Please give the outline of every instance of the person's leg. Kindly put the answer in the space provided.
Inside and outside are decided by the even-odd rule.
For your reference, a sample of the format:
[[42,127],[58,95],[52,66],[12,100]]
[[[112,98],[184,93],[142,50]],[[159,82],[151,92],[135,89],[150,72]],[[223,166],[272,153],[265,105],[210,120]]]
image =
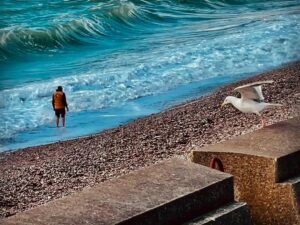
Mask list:
[[65,109],[63,109],[61,113],[62,117],[62,126],[65,127]]
[[55,111],[56,119],[56,127],[59,127],[59,120],[60,114],[59,110],[56,109]]
[[59,116],[56,116],[56,127],[59,127]]

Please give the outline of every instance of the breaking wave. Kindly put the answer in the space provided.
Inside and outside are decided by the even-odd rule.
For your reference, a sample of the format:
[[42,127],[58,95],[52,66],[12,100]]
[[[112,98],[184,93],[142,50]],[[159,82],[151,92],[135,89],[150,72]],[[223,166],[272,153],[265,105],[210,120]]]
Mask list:
[[[246,11],[243,7],[236,7],[233,12],[232,8],[236,5],[243,5],[248,9],[260,11],[264,8],[268,1],[232,0],[221,0],[217,1],[205,0],[198,1],[194,0],[171,0],[159,1],[137,0],[125,1],[127,0],[111,0],[107,1],[77,1],[73,3],[68,1],[54,1],[54,3],[44,3],[34,4],[15,10],[5,10],[5,5],[0,11],[3,23],[0,27],[0,61],[6,60],[15,55],[49,53],[57,52],[70,46],[79,46],[83,45],[96,44],[100,47],[112,39],[116,38],[120,40],[136,33],[143,33],[153,29],[153,26],[171,26],[179,20],[205,20],[209,23],[211,21],[220,20],[233,19]],[[286,6],[299,8],[296,3],[290,2],[275,1],[277,5],[284,7]],[[48,12],[50,15],[44,16],[43,11]],[[65,9],[63,12],[58,11],[60,8]],[[42,13],[36,15],[37,9]],[[70,12],[65,13],[68,8]],[[229,27],[233,25],[227,24]]]
[[[117,1],[120,3],[114,6],[111,2],[108,4],[101,4],[88,8],[78,19],[76,15],[64,15],[57,18],[49,18],[53,21],[46,27],[32,27],[25,25],[17,25],[1,28],[0,29],[0,53],[2,60],[8,58],[12,55],[30,53],[52,53],[68,46],[73,46],[98,43],[102,41],[103,42],[115,35],[119,35],[126,32],[134,26],[134,23],[137,23],[148,20],[144,12],[131,2],[127,2]],[[64,17],[70,17],[66,22]]]

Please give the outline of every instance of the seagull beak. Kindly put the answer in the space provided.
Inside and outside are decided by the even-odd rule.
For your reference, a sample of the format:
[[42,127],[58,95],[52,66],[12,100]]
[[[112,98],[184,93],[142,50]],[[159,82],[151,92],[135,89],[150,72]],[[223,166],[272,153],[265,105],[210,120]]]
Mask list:
[[221,105],[221,107],[222,109],[225,105],[224,101]]

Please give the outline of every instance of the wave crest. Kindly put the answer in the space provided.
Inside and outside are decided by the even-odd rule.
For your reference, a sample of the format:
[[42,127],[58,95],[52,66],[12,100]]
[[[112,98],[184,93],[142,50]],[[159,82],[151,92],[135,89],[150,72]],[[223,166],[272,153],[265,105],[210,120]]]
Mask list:
[[0,30],[0,50],[3,55],[21,53],[40,52],[44,52],[55,51],[64,46],[69,45],[76,45],[89,42],[91,38],[105,35],[101,24],[89,19],[84,18],[72,21],[69,23],[60,25],[60,24],[55,27],[48,29],[39,29],[25,28],[20,26],[16,26],[3,29]]
[[68,22],[63,22],[60,20],[54,19],[54,25],[48,28],[35,28],[20,26],[13,26],[0,29],[0,60],[6,59],[13,55],[22,55],[28,53],[49,53],[58,51],[64,47],[69,46],[74,46],[88,44],[93,44],[100,41],[107,36],[111,36],[117,33],[117,35],[122,34],[124,26],[133,26],[134,23],[143,20],[143,12],[134,4],[130,2],[119,2],[119,4],[106,4],[89,9],[87,15],[84,16],[78,19],[74,19]]

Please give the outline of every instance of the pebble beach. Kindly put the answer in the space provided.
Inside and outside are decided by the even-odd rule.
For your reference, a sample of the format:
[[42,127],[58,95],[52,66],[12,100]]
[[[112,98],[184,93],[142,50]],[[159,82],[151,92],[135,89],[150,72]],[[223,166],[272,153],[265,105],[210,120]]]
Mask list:
[[221,109],[220,105],[227,95],[239,95],[232,90],[237,86],[257,81],[268,80],[274,80],[274,83],[266,85],[263,89],[266,102],[279,103],[284,106],[265,111],[263,115],[268,125],[300,115],[300,62],[296,62],[268,72],[262,73],[245,80],[225,86],[207,96],[178,105],[163,112],[139,119],[122,126],[89,136],[66,141],[23,149],[11,152],[0,153],[0,217],[8,217],[20,212],[81,190],[86,187],[90,187],[102,182],[115,178],[146,166],[154,164],[162,160],[175,156],[186,156],[193,145],[202,146],[216,143],[257,130],[261,128],[260,119],[254,114],[245,115],[229,105]]

